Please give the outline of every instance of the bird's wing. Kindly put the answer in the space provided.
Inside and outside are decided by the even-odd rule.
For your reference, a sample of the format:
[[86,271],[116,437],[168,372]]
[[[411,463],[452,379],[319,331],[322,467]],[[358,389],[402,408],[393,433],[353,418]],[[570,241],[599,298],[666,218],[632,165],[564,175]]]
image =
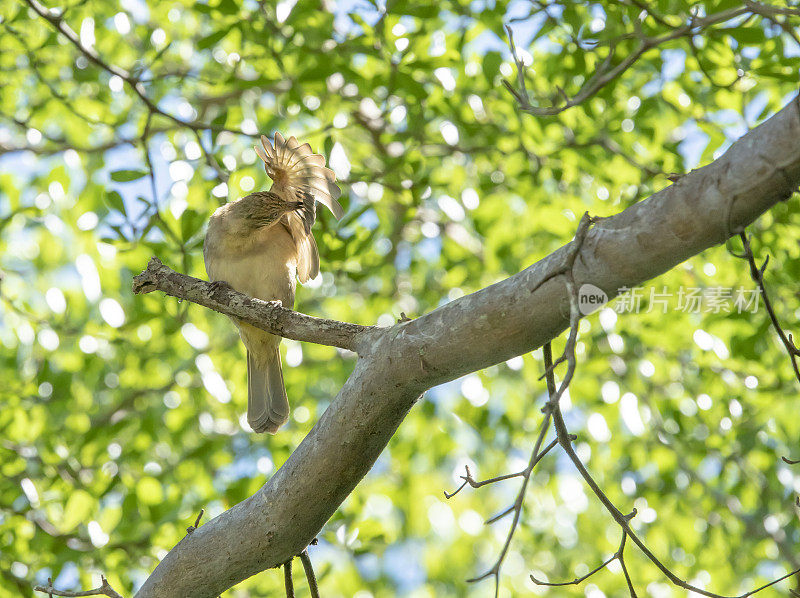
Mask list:
[[306,221],[296,212],[290,212],[283,217],[282,223],[292,237],[295,243],[297,258],[297,276],[300,283],[304,283],[317,277],[320,270],[320,259],[318,249],[313,234],[306,232]]

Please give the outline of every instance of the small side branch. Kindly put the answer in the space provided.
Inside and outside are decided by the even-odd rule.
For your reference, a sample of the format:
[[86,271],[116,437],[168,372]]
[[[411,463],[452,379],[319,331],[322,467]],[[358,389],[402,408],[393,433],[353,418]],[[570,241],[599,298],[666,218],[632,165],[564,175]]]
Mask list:
[[292,559],[287,560],[283,565],[284,575],[284,579],[286,598],[295,598],[292,574]]
[[303,550],[300,554],[300,558],[304,569],[309,587],[311,598],[320,598],[318,586],[312,563],[308,554],[307,550]]
[[59,590],[53,587],[52,581],[49,577],[47,586],[38,586],[33,587],[35,591],[47,593],[51,596],[76,597],[97,596],[106,596],[110,598],[124,598],[112,588],[104,576],[101,576],[101,586],[95,589],[84,591],[75,591]]
[[[577,332],[577,295],[572,284],[571,306],[571,330],[565,353],[569,371],[557,392],[553,368],[552,354],[549,349],[549,345],[545,345],[544,360],[548,391],[551,397],[547,405],[552,417],[556,433],[557,442],[569,458],[585,482],[622,530],[623,534],[622,542],[618,551],[620,564],[623,571],[631,598],[637,597],[634,587],[625,563],[623,553],[625,540],[629,538],[641,551],[665,576],[673,585],[709,598],[747,598],[800,572],[799,568],[764,585],[736,597],[729,597],[699,588],[680,578],[652,552],[631,528],[630,521],[636,512],[626,515],[617,508],[600,487],[578,456],[572,444],[576,437],[568,432],[558,400],[572,377],[576,363],[574,345],[572,334]],[[594,574],[616,558],[615,555],[589,574]],[[559,585],[567,585],[581,581],[574,581]]]
[[[306,548],[298,556],[302,563],[309,587],[311,598],[320,598],[319,591],[316,578],[310,558]],[[284,575],[284,585],[286,598],[295,598],[295,594],[292,567],[293,557],[285,562],[282,566]],[[316,539],[311,543],[316,545]]]
[[743,252],[740,254],[730,251],[734,256],[747,260],[750,268],[750,275],[752,279],[757,285],[767,311],[774,328],[789,355],[796,378],[800,381],[800,368],[798,365],[798,357],[800,357],[800,350],[795,343],[792,334],[785,332],[776,315],[764,281],[764,273],[769,261],[768,255],[761,267],[758,267],[750,245],[750,238],[744,231],[739,235],[743,244]]
[[226,285],[211,283],[179,273],[166,266],[154,256],[148,264],[147,269],[135,277],[132,286],[133,294],[144,294],[159,290],[171,296],[198,304],[247,323],[266,331],[286,338],[341,348],[362,354],[360,341],[378,328],[314,317],[285,308],[274,302],[267,302],[247,296]]
[[201,509],[198,515],[195,520],[194,524],[187,527],[186,529],[187,535],[191,534],[198,528],[204,513],[204,509]]
[[[553,587],[557,586],[578,585],[590,577],[607,567],[613,560],[619,560],[620,564],[625,576],[627,585],[632,598],[638,598],[628,573],[626,564],[624,558],[624,549],[628,535],[624,530],[618,550],[602,563],[583,576],[570,581],[562,582],[548,582],[539,580],[531,573],[530,578],[536,585]],[[636,514],[636,509],[626,517],[631,518]]]
[[[552,441],[546,447],[542,448],[551,421],[552,411],[548,402],[542,410],[544,414],[528,464],[524,470],[479,481],[475,481],[467,467],[465,476],[460,476],[465,482],[451,494],[445,493],[445,497],[449,499],[460,491],[468,484],[474,488],[514,478],[521,477],[522,481],[513,504],[504,511],[486,521],[488,526],[510,515],[514,515],[503,546],[495,562],[490,569],[478,576],[468,579],[467,583],[473,583],[492,577],[495,582],[495,598],[499,596],[501,570],[521,518],[527,489],[535,467],[544,456],[559,443],[558,439]],[[589,229],[594,220],[587,212],[583,215],[576,232],[575,241],[570,251],[565,257],[563,265],[552,273],[552,277],[563,276],[571,297],[571,330],[564,356],[571,351],[572,357],[568,374],[557,392],[548,379],[548,387],[550,391],[550,401],[557,401],[570,383],[575,367],[574,350],[577,338],[580,316],[572,271],[578,254],[583,244]],[[543,348],[546,361],[551,362],[548,371],[552,373],[551,343],[546,343]]]

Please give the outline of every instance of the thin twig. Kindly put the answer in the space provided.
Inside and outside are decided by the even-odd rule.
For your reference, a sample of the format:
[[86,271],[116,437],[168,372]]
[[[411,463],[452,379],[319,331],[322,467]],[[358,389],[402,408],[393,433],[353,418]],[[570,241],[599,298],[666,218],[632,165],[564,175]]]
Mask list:
[[522,476],[525,474],[525,470],[509,474],[506,474],[480,481],[476,481],[472,476],[468,466],[465,464],[466,475],[459,476],[465,481],[456,490],[451,493],[444,491],[444,495],[448,500],[457,494],[468,484],[473,488],[477,488],[504,480]]
[[204,509],[201,509],[193,525],[191,525],[186,529],[187,535],[189,535],[193,533],[199,526],[200,521],[204,513]]
[[761,267],[758,267],[750,244],[750,238],[744,231],[739,234],[743,244],[743,251],[741,254],[731,251],[732,255],[748,261],[750,269],[750,275],[752,279],[757,285],[771,321],[774,328],[789,355],[796,378],[800,383],[800,367],[798,364],[798,357],[800,357],[800,350],[795,344],[791,333],[786,333],[777,318],[764,281],[764,273],[769,261],[768,255]]
[[515,62],[517,73],[517,82],[519,89],[515,90],[509,83],[504,80],[505,85],[517,99],[523,109],[527,109],[531,107],[530,100],[526,85],[525,76],[525,66],[523,60],[519,58],[513,36],[513,29],[506,23],[505,27],[512,56]]
[[283,565],[284,577],[284,582],[285,586],[286,598],[295,598],[293,583],[292,572],[292,559],[287,560]]
[[320,598],[318,586],[316,578],[310,558],[306,548],[299,555],[303,566],[309,587],[311,598]]
[[48,582],[47,586],[42,586],[38,585],[33,588],[36,591],[47,593],[52,596],[75,597],[95,596],[102,595],[112,598],[122,598],[122,596],[113,589],[108,582],[105,577],[101,575],[101,586],[95,589],[84,591],[77,591],[59,590],[53,587],[51,578],[48,578]]
[[[499,585],[501,569],[520,519],[524,502],[524,497],[533,469],[541,458],[539,452],[543,441],[549,427],[550,415],[546,414],[540,426],[540,430],[529,461],[523,480],[512,507],[508,512],[513,512],[514,516],[503,546],[497,559],[492,567],[481,575],[465,580],[469,583],[477,582],[492,576],[495,580],[495,597],[499,597]],[[493,521],[498,521],[497,517]]]
[[[624,559],[624,549],[628,535],[624,530],[618,550],[602,563],[583,576],[570,581],[562,582],[547,582],[537,579],[534,575],[530,574],[530,578],[536,585],[545,586],[557,586],[578,585],[587,579],[605,568],[614,560],[619,560],[627,581],[632,598],[636,598],[637,596],[629,577]],[[635,511],[631,515],[635,515]]]

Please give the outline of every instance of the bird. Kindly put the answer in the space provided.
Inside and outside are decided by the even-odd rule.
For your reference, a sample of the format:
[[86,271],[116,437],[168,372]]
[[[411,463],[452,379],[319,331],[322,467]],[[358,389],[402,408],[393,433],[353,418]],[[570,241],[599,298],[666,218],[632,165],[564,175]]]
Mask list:
[[[325,157],[313,152],[308,142],[301,145],[293,135],[286,139],[276,131],[273,145],[266,136],[261,135],[261,146],[255,149],[273,183],[268,191],[258,191],[219,207],[210,218],[203,248],[205,268],[212,284],[228,285],[238,291],[261,300],[279,302],[284,307],[293,308],[297,281],[304,283],[317,277],[321,268],[318,248],[311,229],[316,219],[316,202],[323,204],[339,220],[345,212],[337,200],[341,194],[334,172],[325,166]],[[247,351],[248,423],[254,432],[275,434],[288,419],[290,411],[283,378],[279,346],[281,338],[246,323],[234,320]]]

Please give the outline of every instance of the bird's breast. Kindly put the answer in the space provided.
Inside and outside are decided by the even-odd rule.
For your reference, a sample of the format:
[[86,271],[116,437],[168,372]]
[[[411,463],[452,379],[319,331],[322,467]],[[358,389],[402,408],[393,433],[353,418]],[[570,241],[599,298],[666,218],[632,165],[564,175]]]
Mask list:
[[294,301],[297,255],[294,240],[282,225],[275,225],[244,238],[230,238],[221,243],[215,243],[204,252],[207,273],[211,280],[225,281],[235,289],[248,295],[267,301],[280,300],[285,307],[292,308]]

